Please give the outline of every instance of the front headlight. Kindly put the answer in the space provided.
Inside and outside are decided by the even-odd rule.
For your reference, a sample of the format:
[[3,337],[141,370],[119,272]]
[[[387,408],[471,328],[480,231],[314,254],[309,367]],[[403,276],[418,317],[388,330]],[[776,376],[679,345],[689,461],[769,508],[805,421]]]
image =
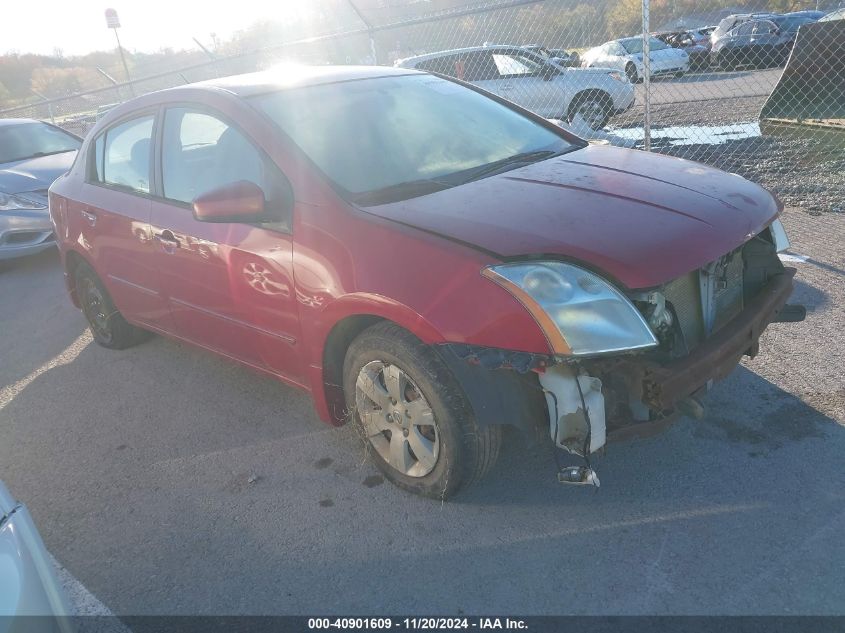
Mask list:
[[0,211],[23,210],[42,210],[48,208],[43,204],[35,201],[29,200],[23,197],[4,193],[0,193]]
[[783,226],[779,219],[775,219],[770,226],[770,231],[776,251],[779,253],[787,250],[790,246],[790,242]]
[[604,279],[582,268],[561,262],[533,262],[493,266],[483,270],[482,274],[506,289],[529,310],[543,330],[555,354],[580,356],[645,349],[656,346],[658,342],[642,315],[624,295]]

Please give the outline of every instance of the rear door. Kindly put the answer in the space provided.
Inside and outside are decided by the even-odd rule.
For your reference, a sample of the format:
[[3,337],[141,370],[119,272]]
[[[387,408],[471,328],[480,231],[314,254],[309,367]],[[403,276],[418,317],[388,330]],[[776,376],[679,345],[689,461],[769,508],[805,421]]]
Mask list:
[[[304,374],[298,353],[299,324],[292,270],[292,238],[290,233],[293,192],[287,179],[257,145],[226,118],[212,110],[189,106],[166,108],[160,136],[160,197],[152,202],[151,224],[160,258],[160,280],[170,306],[177,335],[211,349],[300,383]],[[257,184],[265,193],[267,208],[275,211],[274,221],[261,224],[199,222],[193,216],[191,203],[197,196],[227,184],[244,180]]]
[[170,329],[169,312],[158,283],[158,273],[150,230],[151,196],[151,145],[156,123],[155,110],[135,113],[111,126],[96,138],[88,155],[87,173],[76,200],[68,200],[68,222],[79,228],[79,242],[93,262],[97,273],[106,286],[117,307],[126,318],[160,329]]

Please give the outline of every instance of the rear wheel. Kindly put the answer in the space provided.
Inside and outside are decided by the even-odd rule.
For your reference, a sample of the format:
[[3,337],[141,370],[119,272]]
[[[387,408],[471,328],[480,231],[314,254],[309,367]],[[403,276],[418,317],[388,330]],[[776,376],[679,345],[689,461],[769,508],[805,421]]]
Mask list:
[[112,349],[124,349],[140,343],[149,337],[149,333],[128,323],[117,309],[104,286],[92,268],[86,263],[79,263],[76,268],[74,274],[75,286],[82,310],[94,339],[101,346]]
[[501,442],[501,427],[479,427],[464,393],[454,377],[434,350],[425,345],[410,333],[392,323],[379,323],[365,330],[350,346],[344,364],[344,390],[347,406],[375,464],[388,480],[404,490],[429,497],[445,499],[481,478],[496,462]]
[[604,128],[611,116],[611,102],[609,97],[603,93],[587,93],[585,94],[577,95],[570,105],[567,115],[567,122],[571,124],[577,117],[582,118],[592,130],[598,130]]

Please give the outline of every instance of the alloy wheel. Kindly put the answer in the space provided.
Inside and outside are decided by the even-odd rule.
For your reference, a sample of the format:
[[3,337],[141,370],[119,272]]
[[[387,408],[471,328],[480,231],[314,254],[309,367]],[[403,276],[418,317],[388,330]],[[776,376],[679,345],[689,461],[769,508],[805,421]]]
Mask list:
[[356,381],[356,407],[366,436],[370,444],[383,460],[396,470],[409,477],[424,477],[434,469],[440,452],[440,435],[432,409],[420,390],[411,378],[398,366],[375,359],[361,368]]

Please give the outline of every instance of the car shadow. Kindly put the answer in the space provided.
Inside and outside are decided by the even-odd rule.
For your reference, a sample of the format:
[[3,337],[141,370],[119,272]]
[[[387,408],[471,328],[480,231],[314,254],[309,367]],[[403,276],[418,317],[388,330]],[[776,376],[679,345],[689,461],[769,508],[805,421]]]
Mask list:
[[[709,454],[712,450],[725,450],[724,458],[730,457],[730,469],[746,470],[749,466],[748,457],[777,456],[777,451],[788,446],[795,453],[816,451],[813,443],[802,444],[802,440],[817,439],[831,442],[845,451],[845,429],[836,421],[805,402],[744,367],[740,366],[724,384],[718,384],[703,400],[708,414],[699,422],[684,417],[663,434],[652,438],[608,445],[604,454],[592,460],[603,484],[599,494],[647,495],[651,489],[665,487],[665,478],[683,477],[702,494],[731,494],[731,485],[737,482],[705,473],[699,481],[689,482],[690,468],[712,460]],[[549,495],[555,488],[589,493],[590,489],[557,484],[554,477],[556,468],[551,450],[523,446],[507,455],[488,481],[460,497],[457,503],[510,503],[524,505],[542,505],[551,501]],[[819,463],[814,460],[821,482],[833,483],[839,479],[840,462]],[[505,482],[520,482],[518,496],[503,500],[497,493]],[[569,456],[563,461],[574,464],[583,463],[580,459]],[[652,450],[654,459],[649,459],[643,449]],[[691,451],[692,446],[704,452]]]

